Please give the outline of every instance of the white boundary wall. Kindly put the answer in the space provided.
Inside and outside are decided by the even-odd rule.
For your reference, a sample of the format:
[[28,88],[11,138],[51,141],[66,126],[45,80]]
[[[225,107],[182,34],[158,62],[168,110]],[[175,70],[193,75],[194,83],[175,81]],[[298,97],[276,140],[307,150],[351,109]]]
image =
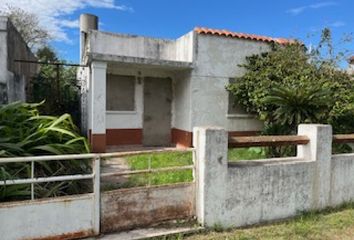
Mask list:
[[328,125],[299,125],[299,135],[306,135],[310,140],[309,144],[298,147],[298,156],[293,158],[284,158],[228,163],[227,154],[227,145],[228,141],[227,132],[223,129],[214,127],[194,128],[194,144],[196,148],[197,180],[197,205],[197,215],[199,222],[206,226],[211,227],[215,225],[226,227],[243,226],[290,217],[295,215],[302,211],[321,209],[331,206],[336,206],[349,201],[354,201],[354,154],[336,155],[332,156],[332,128]]
[[95,212],[93,206],[94,202],[94,198],[93,194],[85,194],[85,195],[39,200],[28,201],[12,203],[6,203],[0,204],[0,232],[2,237],[7,240],[18,239],[34,239],[49,238],[66,239],[96,235],[94,231],[93,221]]
[[[74,154],[70,155],[48,156],[6,158],[1,159],[2,163],[11,163],[26,162],[31,163],[31,178],[0,181],[0,186],[9,186],[17,184],[32,184],[31,190],[32,200],[26,201],[10,202],[0,203],[0,239],[12,240],[27,239],[68,239],[79,238],[96,235],[100,234],[100,159],[99,155],[91,154],[83,154],[77,155]],[[92,179],[93,185],[93,193],[45,199],[34,199],[33,189],[33,184],[45,182],[53,182],[77,180],[83,179]],[[75,160],[86,159],[92,160],[92,174],[81,174],[35,178],[34,173],[34,162],[39,162],[61,160]]]

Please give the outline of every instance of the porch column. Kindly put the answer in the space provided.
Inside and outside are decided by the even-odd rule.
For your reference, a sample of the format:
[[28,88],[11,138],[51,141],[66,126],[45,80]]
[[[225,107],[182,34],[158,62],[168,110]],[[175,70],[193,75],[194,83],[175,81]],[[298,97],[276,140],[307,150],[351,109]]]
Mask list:
[[106,75],[107,63],[103,62],[93,61],[91,64],[91,110],[91,124],[92,122],[91,136],[90,140],[93,152],[105,152],[106,148]]

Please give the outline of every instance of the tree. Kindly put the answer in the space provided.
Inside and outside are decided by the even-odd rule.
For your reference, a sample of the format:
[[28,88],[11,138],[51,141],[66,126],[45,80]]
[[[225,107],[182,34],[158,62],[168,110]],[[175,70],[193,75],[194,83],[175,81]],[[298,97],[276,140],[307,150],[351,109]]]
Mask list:
[[[57,116],[66,113],[71,114],[75,123],[79,125],[80,121],[80,88],[77,84],[76,75],[76,67],[68,67],[61,65],[42,64],[39,73],[32,79],[30,88],[29,99],[32,102],[38,102],[45,101],[41,109],[44,114],[53,115]],[[39,61],[43,62],[52,63],[65,62],[60,60],[54,50],[47,46],[46,46],[39,49],[36,54]]]
[[346,71],[342,70],[339,66],[342,53],[336,53],[332,43],[330,31],[325,28],[319,46],[308,53],[303,44],[299,43],[283,46],[273,45],[271,51],[246,58],[246,63],[242,66],[248,71],[241,77],[237,77],[235,82],[226,87],[235,97],[236,104],[243,106],[247,112],[258,115],[259,119],[265,121],[265,133],[270,134],[295,134],[297,125],[301,123],[318,123],[331,124],[335,133],[346,133],[354,131],[354,80]]
[[37,48],[46,44],[49,39],[51,38],[49,32],[40,26],[38,17],[35,14],[27,12],[19,8],[8,6],[8,10],[2,13],[8,16],[11,21],[21,35],[23,39],[30,48]]

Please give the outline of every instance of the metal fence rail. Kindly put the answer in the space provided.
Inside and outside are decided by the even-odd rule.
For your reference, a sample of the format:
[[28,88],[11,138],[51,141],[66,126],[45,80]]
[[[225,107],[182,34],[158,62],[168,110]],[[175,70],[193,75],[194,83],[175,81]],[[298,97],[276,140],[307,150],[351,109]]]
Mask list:
[[[183,150],[173,149],[167,150],[148,150],[142,151],[122,152],[95,154],[76,154],[60,155],[38,156],[21,157],[1,158],[0,160],[0,164],[19,163],[31,163],[31,177],[22,179],[12,179],[0,180],[0,186],[5,186],[25,184],[31,184],[31,200],[35,199],[34,190],[34,184],[41,183],[54,182],[93,179],[93,186],[94,192],[99,198],[100,188],[100,177],[120,176],[141,174],[152,173],[167,172],[187,170],[193,170],[193,180],[195,173],[194,164],[192,165],[172,167],[156,168],[151,168],[151,159],[149,159],[148,168],[143,170],[137,170],[117,172],[107,173],[100,173],[100,161],[103,159],[118,157],[122,157],[146,154],[170,152],[191,152],[195,154],[194,149]],[[83,160],[86,160],[91,158],[92,162],[92,173],[88,174],[81,174],[57,176],[45,177],[34,177],[35,169],[35,162],[56,161]]]
[[[31,200],[35,199],[34,190],[34,183],[41,183],[52,182],[65,181],[82,180],[93,179],[93,185],[94,193],[99,192],[100,176],[100,158],[95,154],[71,154],[67,155],[40,156],[38,156],[7,158],[1,158],[0,161],[1,164],[16,163],[26,163],[31,162],[31,177],[23,179],[9,179],[0,181],[0,186],[16,185],[25,184],[31,184]],[[34,175],[35,171],[35,162],[56,161],[81,160],[84,160],[87,159],[92,159],[92,174],[85,174],[65,175],[61,176],[41,177],[36,178]]]

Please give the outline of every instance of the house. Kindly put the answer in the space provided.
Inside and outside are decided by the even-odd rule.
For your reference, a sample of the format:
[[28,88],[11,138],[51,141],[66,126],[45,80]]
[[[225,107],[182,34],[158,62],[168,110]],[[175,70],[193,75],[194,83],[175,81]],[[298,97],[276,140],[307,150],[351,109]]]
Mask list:
[[203,28],[197,28],[175,40],[158,39],[140,36],[118,34],[98,31],[98,17],[88,14],[83,14],[80,18],[81,44],[81,62],[89,67],[80,69],[79,75],[82,82],[82,106],[83,126],[85,127],[94,151],[98,152],[105,151],[106,146],[115,145],[134,144],[150,146],[167,145],[175,144],[181,146],[187,147],[192,145],[192,129],[196,126],[214,125],[226,128],[231,135],[253,135],[262,129],[262,123],[233,104],[232,98],[225,89],[226,85],[233,81],[234,77],[242,75],[245,71],[238,65],[244,62],[246,56],[270,50],[270,43],[288,44],[291,40]]
[[36,61],[36,58],[22,38],[20,34],[12,24],[8,17],[0,16],[0,105],[16,101],[26,101],[26,88],[31,78],[37,71],[37,66],[33,64],[22,64],[14,60],[23,60]]

